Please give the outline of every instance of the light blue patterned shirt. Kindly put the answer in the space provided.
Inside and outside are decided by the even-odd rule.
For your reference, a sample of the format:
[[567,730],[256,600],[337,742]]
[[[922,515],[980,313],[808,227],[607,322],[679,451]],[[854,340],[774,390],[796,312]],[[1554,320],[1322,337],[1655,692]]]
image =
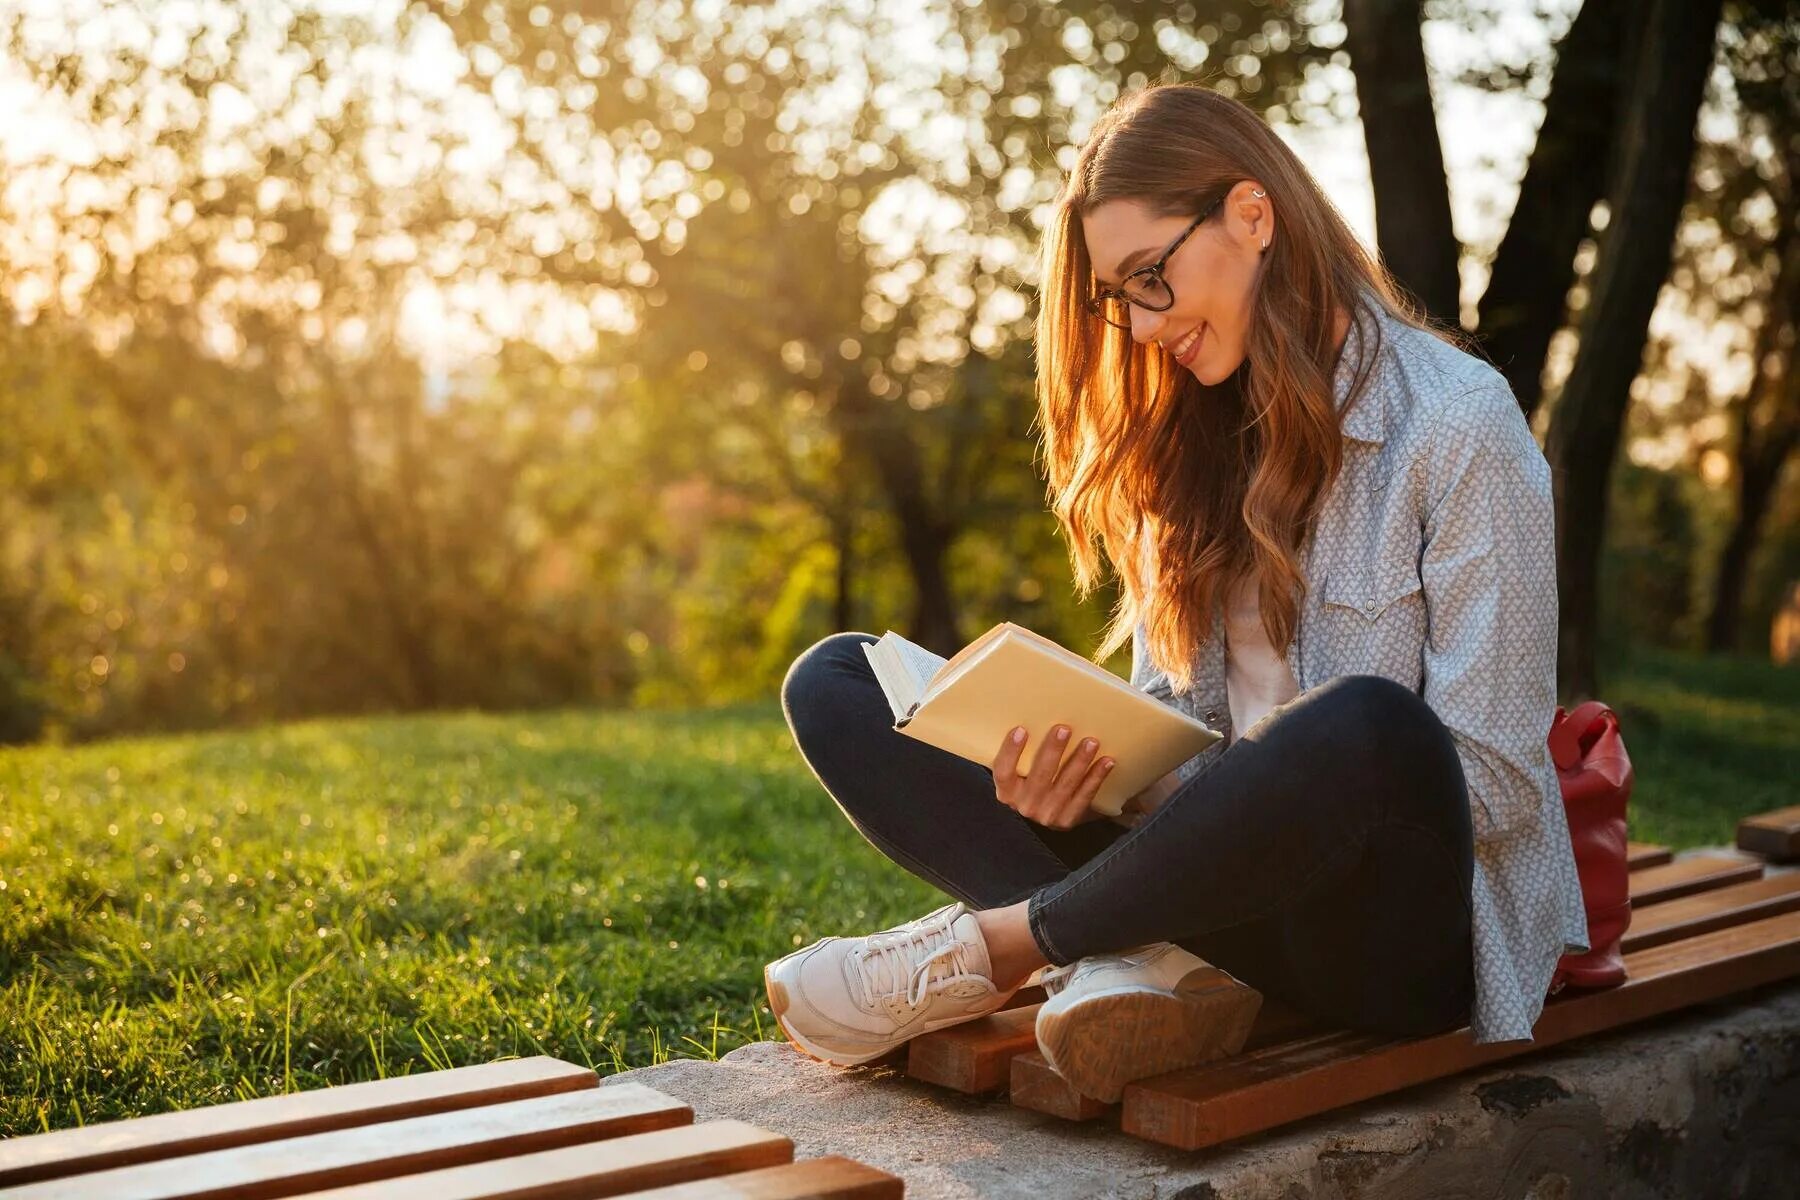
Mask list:
[[[1493,366],[1395,318],[1370,294],[1383,343],[1364,390],[1343,417],[1344,461],[1300,557],[1309,584],[1286,662],[1302,692],[1340,674],[1376,674],[1399,681],[1423,696],[1454,738],[1467,784],[1474,833],[1473,930],[1476,990],[1470,1030],[1476,1043],[1530,1038],[1559,956],[1589,949],[1586,918],[1560,791],[1546,739],[1556,706],[1557,603],[1551,482],[1548,465],[1506,380]],[[1179,695],[1147,660],[1141,621],[1134,642],[1131,682],[1228,735],[1176,770],[1183,783],[1212,767],[1233,741],[1220,622],[1199,652],[1193,686]],[[1333,382],[1343,412],[1363,354],[1374,346],[1361,313],[1351,326]]]

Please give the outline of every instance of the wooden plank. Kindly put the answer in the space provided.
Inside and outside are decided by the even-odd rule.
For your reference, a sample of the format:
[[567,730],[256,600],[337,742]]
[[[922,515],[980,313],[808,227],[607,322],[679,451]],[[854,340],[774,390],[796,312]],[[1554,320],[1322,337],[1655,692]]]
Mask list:
[[548,1056],[536,1056],[172,1112],[0,1140],[0,1187],[14,1185],[232,1147],[598,1087],[595,1071]]
[[[1090,1120],[1114,1111],[1118,1106],[1082,1094],[1051,1068],[1040,1052],[1033,1050],[1011,1058],[1009,1093],[1014,1105],[1072,1120]],[[1320,1031],[1322,1027],[1318,1021],[1297,1009],[1265,998],[1257,1013],[1251,1031],[1239,1053],[1244,1053]]]
[[1779,862],[1790,861],[1800,857],[1800,805],[1745,818],[1738,825],[1736,839],[1737,847]]
[[587,1200],[791,1162],[794,1154],[791,1139],[739,1120],[724,1119],[648,1132],[305,1194],[305,1200]]
[[1800,974],[1800,911],[1784,913],[1643,950],[1626,957],[1628,980],[1616,988],[1560,996],[1546,1003],[1531,1039],[1474,1045],[1469,1027],[1426,1038],[1398,1039],[1346,1031],[1329,1032],[1234,1057],[1230,1060],[1134,1082],[1123,1091],[1122,1131],[1187,1150],[1210,1146],[1430,1080],[1440,1078]]
[[1702,891],[1760,877],[1765,869],[1761,860],[1718,854],[1698,854],[1662,865],[1631,872],[1629,876],[1630,898],[1634,909]]
[[1009,1009],[915,1037],[907,1043],[910,1050],[906,1070],[910,1077],[970,1094],[986,1092],[1009,1087],[1011,1058],[1036,1049],[1035,1020],[1040,1004]]
[[1634,871],[1646,867],[1658,865],[1672,861],[1673,853],[1669,847],[1655,844],[1631,841],[1627,843],[1628,870]]
[[1009,1066],[1009,1092],[1012,1103],[1017,1106],[1075,1121],[1092,1120],[1114,1111],[1119,1106],[1081,1094],[1059,1074],[1055,1072],[1040,1052],[1033,1050],[1012,1056]]
[[829,1155],[788,1164],[629,1194],[631,1200],[900,1200],[904,1193],[904,1179],[839,1155]]
[[1034,1023],[1036,1010],[1045,998],[1044,988],[1034,983],[1020,988],[999,1013],[911,1038],[904,1046],[904,1071],[913,1078],[972,1094],[1004,1089],[1008,1082],[1008,1061],[1012,1055],[1035,1047]]
[[23,1185],[8,1194],[6,1200],[225,1200],[258,1200],[408,1174],[692,1123],[692,1108],[670,1096],[639,1084],[619,1084],[243,1146]]
[[[1035,1031],[1037,1004],[1009,1009],[910,1039],[906,1072],[912,1078],[972,1095],[1011,1089],[1015,1077],[1011,1063],[1017,1056],[1038,1053]],[[1295,1010],[1264,1000],[1244,1048],[1248,1049],[1313,1028],[1317,1023]],[[1051,1108],[1038,1109],[1060,1115],[1078,1105],[1058,1098]],[[1031,1094],[1047,1094],[1047,1082]],[[1023,1107],[1038,1108],[1027,1101]]]
[[1621,948],[1626,954],[1732,925],[1800,908],[1800,872],[1784,872],[1660,903],[1633,912],[1631,922],[1621,941]]

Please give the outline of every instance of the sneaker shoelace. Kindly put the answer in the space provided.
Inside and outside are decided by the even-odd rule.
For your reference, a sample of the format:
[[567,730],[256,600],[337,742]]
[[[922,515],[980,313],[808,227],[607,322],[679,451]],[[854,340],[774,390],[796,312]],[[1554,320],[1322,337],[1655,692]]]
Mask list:
[[1078,971],[1121,962],[1140,962],[1161,943],[1154,943],[1117,952],[1087,956],[1059,966],[1051,966],[1044,969],[1039,979],[1039,984],[1044,990],[1047,997],[1057,994],[1071,982]]
[[[872,1009],[878,998],[904,993],[909,1007],[918,1007],[929,989],[932,967],[943,960],[951,965],[951,974],[968,973],[968,943],[953,936],[951,926],[958,913],[948,912],[913,929],[870,936],[853,960],[863,1006]],[[939,937],[950,939],[915,961],[914,956]]]
[[1087,960],[1077,959],[1067,964],[1049,967],[1043,970],[1039,978],[1039,984],[1048,996],[1057,994],[1065,985],[1070,976]]

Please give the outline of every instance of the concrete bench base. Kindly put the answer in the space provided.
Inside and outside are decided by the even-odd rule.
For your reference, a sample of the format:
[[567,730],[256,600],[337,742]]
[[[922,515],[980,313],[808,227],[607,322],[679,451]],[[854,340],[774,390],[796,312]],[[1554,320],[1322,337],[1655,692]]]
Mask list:
[[607,1077],[601,1086],[637,1081],[691,1104],[697,1119],[737,1118],[778,1129],[794,1140],[796,1157],[840,1153],[903,1177],[909,1199],[1079,1196],[1203,1200],[1320,1200],[1462,1196],[1526,1197],[1543,1200],[1603,1195],[1622,1198],[1787,1195],[1800,1175],[1800,982],[1787,982],[1390,1095],[1209,1150],[1184,1152],[1123,1135],[1116,1117],[1078,1125],[995,1100],[967,1096],[915,1081],[891,1067],[834,1068],[807,1058],[780,1042],[754,1043],[713,1062],[685,1059]]

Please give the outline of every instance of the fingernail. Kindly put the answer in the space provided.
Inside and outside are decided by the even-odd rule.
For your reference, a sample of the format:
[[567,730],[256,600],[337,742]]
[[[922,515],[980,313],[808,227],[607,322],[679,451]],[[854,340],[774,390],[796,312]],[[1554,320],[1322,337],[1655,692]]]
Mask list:
[[1055,736],[1058,741],[1066,741],[1070,731],[1066,728],[1059,727],[1056,732]]
[[1114,762],[1113,760],[1104,760],[1102,764],[1102,771],[1109,771],[1113,768]]
[[1011,740],[1016,744],[1022,742],[1025,736],[1026,732],[1023,727],[1017,727],[1012,731]]
[[1082,743],[1081,748],[1085,751],[1092,751],[1096,748],[1096,744],[1095,740],[1091,738],[1086,738]]

